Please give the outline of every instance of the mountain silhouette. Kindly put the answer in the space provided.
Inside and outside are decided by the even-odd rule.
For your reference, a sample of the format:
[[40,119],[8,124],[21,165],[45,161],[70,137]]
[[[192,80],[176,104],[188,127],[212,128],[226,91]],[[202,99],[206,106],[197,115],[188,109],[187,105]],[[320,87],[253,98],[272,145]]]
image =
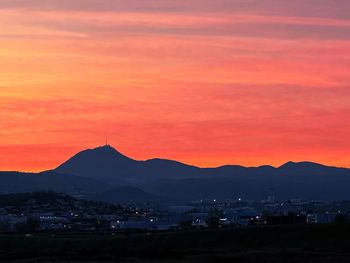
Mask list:
[[55,172],[59,173],[77,175],[110,182],[116,185],[123,185],[126,183],[134,183],[152,180],[159,178],[182,177],[180,176],[192,175],[201,169],[196,167],[183,164],[179,162],[169,160],[157,159],[153,159],[145,161],[136,161],[124,155],[108,145],[97,148],[86,150],[79,153],[55,169]]
[[180,179],[198,177],[212,177],[228,176],[232,177],[251,176],[261,176],[296,175],[300,176],[313,175],[334,175],[349,174],[350,169],[332,167],[310,162],[289,162],[277,168],[271,166],[249,167],[245,167],[237,165],[229,165],[213,168],[201,168],[184,164],[176,161],[163,159],[154,159],[143,161],[138,161],[130,158],[108,145],[100,147],[82,151],[71,158],[55,169],[54,171],[58,173],[69,174],[87,177],[100,180],[111,180],[122,183],[129,182],[145,182],[156,179],[166,179],[173,178]]
[[343,168],[331,167],[323,165],[317,163],[307,162],[301,162],[297,163],[293,162],[288,162],[278,168],[279,173],[285,175],[319,175],[319,176],[323,175],[327,176],[328,175],[336,175],[349,174],[349,169]]
[[128,173],[128,171],[131,173],[133,172],[128,170],[134,170],[137,166],[138,162],[125,156],[110,146],[106,145],[98,148],[85,150],[77,154],[61,165],[55,169],[55,172],[65,174],[70,174],[79,176],[83,176],[91,178],[96,178],[102,180],[113,180],[113,184],[126,184],[121,178],[121,174]]
[[334,200],[350,200],[350,169],[333,167],[310,162],[289,162],[279,167],[268,166],[252,167],[245,167],[237,165],[229,165],[213,168],[202,168],[171,160],[161,159],[155,159],[140,161],[130,158],[110,146],[106,145],[98,148],[85,150],[77,154],[52,171],[36,174],[28,174],[12,172],[0,172],[0,193],[5,193],[44,190],[50,190],[115,202],[120,201],[153,201],[176,200],[187,201],[196,199],[215,198],[236,198],[257,199],[264,198],[269,195],[274,195],[279,198],[293,198],[297,197],[309,199]]

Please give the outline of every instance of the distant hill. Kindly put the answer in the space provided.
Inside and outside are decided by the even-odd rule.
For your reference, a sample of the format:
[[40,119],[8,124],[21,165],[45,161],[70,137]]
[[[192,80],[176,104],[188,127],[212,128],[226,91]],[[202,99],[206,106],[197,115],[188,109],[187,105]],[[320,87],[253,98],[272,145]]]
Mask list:
[[146,192],[138,188],[131,186],[120,186],[101,193],[94,197],[95,200],[99,200],[105,202],[124,204],[128,204],[133,203],[137,204],[148,203],[164,203],[169,201],[168,199],[163,197],[154,195]]
[[100,214],[112,212],[116,213],[121,211],[124,209],[119,205],[115,205],[108,203],[89,200],[78,198],[62,193],[58,193],[51,191],[36,191],[38,192],[24,193],[17,193],[0,195],[0,207],[3,213],[4,209],[8,213],[35,213],[49,213],[56,212],[65,214],[69,211],[73,211],[81,213],[81,211],[94,211],[94,213]]
[[113,180],[113,184],[125,184],[125,181],[121,179],[120,173],[129,173],[133,174],[138,162],[127,157],[123,155],[111,147],[106,146],[104,147],[99,147],[95,149],[89,149],[81,152],[77,154],[61,165],[55,169],[55,172],[63,174],[70,174],[74,175],[87,177],[92,178],[105,179],[105,181]]
[[278,198],[293,198],[298,197],[312,199],[333,200],[346,199],[350,200],[350,169],[332,167],[310,162],[289,162],[279,167],[266,166],[254,167],[245,167],[237,165],[230,165],[214,168],[201,168],[181,163],[173,160],[155,159],[140,161],[129,158],[109,145],[87,150],[77,154],[52,171],[36,174],[26,174],[6,172],[0,173],[0,193],[23,192],[41,190],[51,190],[78,195],[88,196],[113,201],[136,201],[141,200],[154,202],[166,199],[173,199],[186,201],[201,198],[235,198],[240,197],[248,199],[264,198],[269,195],[274,195]]
[[56,173],[70,174],[92,178],[105,181],[117,185],[124,185],[127,183],[138,183],[160,178],[176,178],[195,175],[200,169],[196,167],[187,165],[174,161],[169,160],[155,159],[144,161],[137,161],[125,156],[113,148],[107,145],[107,146],[100,147],[83,151],[79,153],[55,169]]
[[350,169],[334,167],[331,167],[315,163],[309,162],[301,162],[297,163],[293,162],[289,162],[276,169],[278,170],[278,174],[283,175],[316,175],[320,176],[337,175],[349,175]]
[[237,165],[228,165],[215,168],[201,168],[185,164],[172,160],[158,159],[154,159],[143,161],[139,161],[129,158],[108,145],[92,149],[86,150],[79,153],[55,169],[56,173],[69,174],[97,179],[115,183],[121,185],[127,183],[148,182],[155,179],[176,179],[230,176],[228,177],[255,176],[294,176],[323,175],[327,176],[332,175],[350,175],[350,169],[325,166],[320,164],[309,162],[289,162],[277,168],[271,166],[249,167],[245,167]]
[[0,207],[12,206],[16,206],[18,207],[26,205],[30,202],[35,202],[35,204],[40,206],[44,204],[49,204],[54,207],[63,203],[72,203],[78,200],[71,196],[64,194],[59,194],[54,192],[50,192],[39,191],[41,192],[26,193],[22,193],[4,194],[0,195]]
[[109,187],[107,183],[89,178],[78,176],[62,174],[59,174],[53,171],[46,171],[48,172],[36,173],[4,172],[0,172],[0,194],[19,193],[24,193],[38,191],[53,191],[65,193],[77,196],[88,196],[92,194],[107,190]]

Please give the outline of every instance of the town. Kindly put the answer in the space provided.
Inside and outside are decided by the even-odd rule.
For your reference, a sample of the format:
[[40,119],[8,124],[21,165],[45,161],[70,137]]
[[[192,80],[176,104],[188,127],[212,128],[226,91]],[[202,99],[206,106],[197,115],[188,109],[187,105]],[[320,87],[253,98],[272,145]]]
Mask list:
[[350,201],[344,201],[328,203],[320,201],[310,201],[299,199],[280,201],[272,195],[263,200],[251,201],[240,198],[235,200],[219,200],[215,199],[205,200],[196,200],[183,205],[172,205],[166,206],[146,203],[142,204],[111,204],[94,201],[78,199],[65,194],[60,194],[53,192],[34,192],[36,193],[0,195],[0,232],[5,233],[19,233],[23,234],[46,233],[95,233],[114,233],[129,231],[175,231],[193,229],[246,227],[253,226],[291,224],[317,224],[349,221],[350,215]]

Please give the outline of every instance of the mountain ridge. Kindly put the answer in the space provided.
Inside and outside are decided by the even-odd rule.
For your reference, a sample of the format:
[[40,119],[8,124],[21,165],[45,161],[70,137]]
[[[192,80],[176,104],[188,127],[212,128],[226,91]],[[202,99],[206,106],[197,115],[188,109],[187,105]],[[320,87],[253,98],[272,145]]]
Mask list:
[[0,173],[0,192],[18,192],[32,190],[47,190],[62,191],[66,193],[82,194],[93,197],[102,196],[106,199],[110,198],[111,202],[119,200],[126,201],[128,198],[133,201],[144,201],[139,199],[155,200],[158,198],[164,200],[181,200],[185,202],[191,200],[207,198],[242,198],[261,199],[269,195],[274,195],[280,198],[291,198],[300,197],[312,199],[350,199],[350,169],[323,165],[313,162],[294,162],[290,161],[278,167],[267,165],[255,167],[246,167],[238,165],[226,165],[210,168],[202,168],[167,159],[156,158],[140,161],[130,158],[108,145],[85,150],[78,153],[54,169],[40,173],[24,173],[16,172]]
[[[110,161],[118,163],[118,166],[116,170],[123,170],[123,166],[131,164],[139,167],[132,172],[139,172],[139,169],[147,169],[146,165],[151,164],[160,166],[161,165],[171,165],[175,168],[183,167],[190,168],[197,171],[201,170],[206,171],[212,171],[214,170],[221,171],[230,169],[238,171],[239,170],[255,170],[262,169],[260,170],[280,171],[288,169],[294,169],[297,167],[301,167],[301,169],[319,168],[334,169],[345,169],[350,171],[350,169],[342,167],[330,166],[309,161],[303,161],[299,162],[289,161],[281,165],[276,167],[271,165],[249,166],[236,165],[232,164],[225,165],[213,167],[202,167],[191,165],[174,160],[162,158],[155,158],[144,160],[136,160],[129,157],[123,154],[111,146],[109,145],[105,145],[90,149],[84,150],[78,153],[56,168],[54,170],[58,172],[77,174],[81,173],[81,171],[76,172],[65,169],[71,165],[73,165],[69,163],[76,160],[74,159],[83,158],[88,154],[92,154],[91,158],[94,158],[94,155],[101,154],[105,159],[107,154]],[[90,160],[83,160],[85,161],[84,165],[87,165]],[[104,159],[104,164],[108,165],[108,160]],[[130,170],[130,167],[127,168]]]

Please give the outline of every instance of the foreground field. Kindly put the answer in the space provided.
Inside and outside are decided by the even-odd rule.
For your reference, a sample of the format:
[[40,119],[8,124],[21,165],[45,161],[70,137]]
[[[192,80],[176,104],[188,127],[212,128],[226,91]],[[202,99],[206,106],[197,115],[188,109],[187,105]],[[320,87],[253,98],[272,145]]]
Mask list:
[[146,262],[217,262],[261,262],[265,263],[286,262],[312,262],[322,263],[335,262],[339,263],[350,262],[350,224],[330,224],[328,225],[299,225],[215,230],[165,233],[130,234],[104,235],[63,235],[47,236],[41,235],[29,237],[23,236],[0,236],[0,261],[5,262]]

